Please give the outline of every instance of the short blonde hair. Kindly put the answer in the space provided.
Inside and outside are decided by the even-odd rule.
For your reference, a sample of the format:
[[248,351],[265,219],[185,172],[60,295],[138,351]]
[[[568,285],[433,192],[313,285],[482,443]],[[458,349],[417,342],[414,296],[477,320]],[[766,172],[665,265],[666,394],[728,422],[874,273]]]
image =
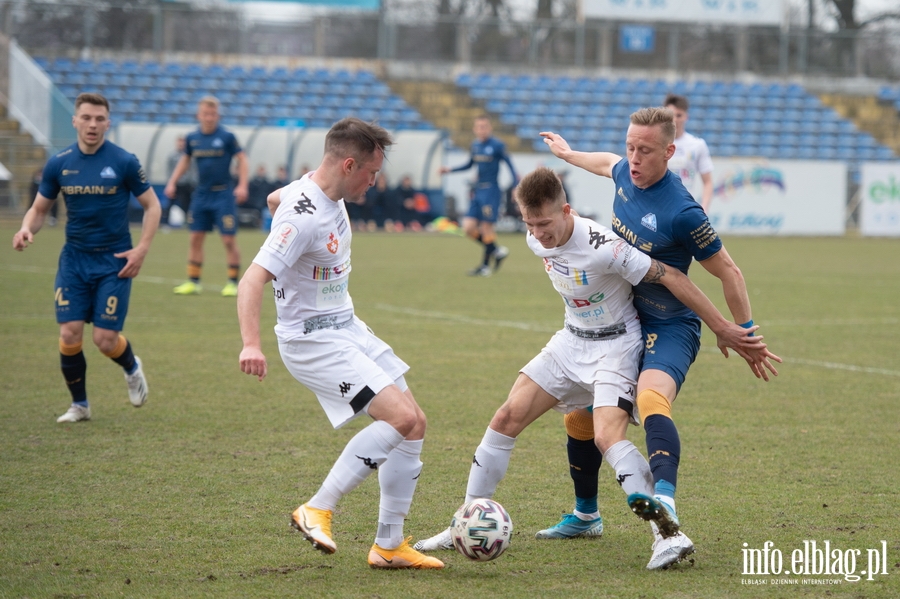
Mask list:
[[216,96],[208,95],[201,98],[198,102],[198,108],[202,106],[211,106],[217,109],[220,107],[220,102]]
[[665,146],[674,142],[675,136],[675,132],[674,115],[673,111],[665,107],[651,107],[641,109],[631,114],[630,119],[631,124],[642,126],[658,126],[662,132],[664,137],[663,141]]

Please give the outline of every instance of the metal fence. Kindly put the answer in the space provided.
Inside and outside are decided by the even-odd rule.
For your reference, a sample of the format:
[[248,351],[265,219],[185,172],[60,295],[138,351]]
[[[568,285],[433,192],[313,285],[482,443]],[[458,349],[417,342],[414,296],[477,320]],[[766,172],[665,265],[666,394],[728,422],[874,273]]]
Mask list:
[[301,21],[272,23],[247,20],[234,5],[224,4],[204,8],[182,3],[155,2],[143,4],[138,0],[129,3],[27,2],[0,2],[0,21],[4,33],[15,38],[33,55],[76,57],[96,51],[172,53],[176,52],[320,58],[350,58],[438,62],[511,68],[636,69],[727,74],[753,73],[763,76],[789,76],[798,75],[900,79],[900,31],[883,26],[860,31],[830,32],[800,28],[749,27],[688,23],[660,23],[639,27],[646,37],[637,45],[630,37],[635,28],[618,21],[530,20],[432,17],[401,18],[390,12],[330,13]]

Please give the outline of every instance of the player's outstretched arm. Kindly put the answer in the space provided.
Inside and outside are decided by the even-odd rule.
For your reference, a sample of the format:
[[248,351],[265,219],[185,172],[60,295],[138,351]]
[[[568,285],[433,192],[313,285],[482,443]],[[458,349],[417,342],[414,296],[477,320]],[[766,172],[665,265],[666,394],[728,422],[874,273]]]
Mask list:
[[15,233],[12,243],[14,250],[21,251],[34,242],[34,235],[41,229],[46,218],[49,213],[54,201],[47,198],[38,193],[32,206],[26,213],[19,231]]
[[561,135],[551,132],[539,132],[541,136],[554,155],[572,165],[597,175],[612,178],[612,167],[621,160],[621,156],[608,152],[578,152],[571,149],[567,141]]
[[[700,263],[709,273],[718,278],[721,282],[725,299],[734,320],[738,323],[745,323],[752,322],[752,312],[744,278],[740,270],[723,246],[716,254]],[[756,348],[749,357],[741,355],[747,360],[751,369],[757,377],[768,381],[768,371],[777,377],[778,373],[771,361],[782,363],[782,359],[764,348]]]
[[717,336],[717,344],[724,355],[728,358],[728,348],[732,349],[747,360],[751,357],[749,350],[762,345],[762,338],[748,335],[757,329],[746,329],[726,319],[722,315],[705,294],[685,275],[677,269],[666,265],[652,258],[651,265],[642,282],[663,284],[680,300],[697,314]]
[[161,206],[155,191],[151,188],[136,198],[144,210],[141,238],[135,247],[125,252],[114,254],[117,258],[127,258],[127,263],[118,274],[119,278],[133,278],[138,275],[159,225],[161,217]]
[[243,347],[239,357],[241,371],[247,374],[257,376],[261,382],[267,374],[267,365],[265,356],[261,350],[260,327],[260,316],[263,291],[265,285],[274,279],[274,275],[256,263],[252,263],[242,277],[238,287],[237,308]]

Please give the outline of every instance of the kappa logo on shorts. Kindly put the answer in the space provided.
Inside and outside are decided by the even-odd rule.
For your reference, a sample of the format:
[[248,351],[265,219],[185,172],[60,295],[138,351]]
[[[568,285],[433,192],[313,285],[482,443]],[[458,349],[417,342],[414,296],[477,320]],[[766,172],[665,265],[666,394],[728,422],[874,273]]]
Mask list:
[[348,393],[350,390],[354,385],[350,383],[343,382],[339,384],[339,389],[341,393],[342,397],[344,397],[346,393]]

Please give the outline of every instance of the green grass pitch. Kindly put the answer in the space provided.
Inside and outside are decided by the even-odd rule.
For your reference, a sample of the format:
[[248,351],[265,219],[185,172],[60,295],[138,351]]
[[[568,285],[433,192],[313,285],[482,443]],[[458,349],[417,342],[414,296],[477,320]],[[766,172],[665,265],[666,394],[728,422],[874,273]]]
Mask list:
[[[130,406],[121,370],[86,342],[92,421],[67,426],[54,423],[70,402],[59,369],[52,286],[63,230],[46,228],[23,254],[10,249],[16,223],[0,224],[4,247],[0,259],[0,597],[613,597],[620,598],[817,597],[900,597],[900,484],[900,364],[896,342],[900,311],[900,264],[896,240],[728,238],[725,243],[745,274],[757,322],[773,350],[785,358],[780,377],[767,384],[755,379],[741,359],[717,354],[710,332],[674,409],[683,444],[678,504],[684,529],[698,547],[693,562],[666,572],[646,572],[651,540],[647,526],[631,514],[607,464],[601,471],[600,503],[607,529],[601,540],[537,541],[532,536],[572,507],[562,417],[546,414],[520,436],[506,477],[495,496],[510,512],[515,528],[511,549],[494,563],[472,563],[453,551],[440,554],[449,567],[440,572],[372,571],[365,562],[376,528],[378,488],[370,479],[341,502],[333,520],[338,553],[325,557],[288,528],[288,513],[315,491],[343,446],[365,421],[333,431],[313,396],[288,375],[276,351],[273,301],[265,297],[262,329],[271,372],[262,384],[238,371],[240,340],[234,300],[218,296],[226,271],[218,236],[207,238],[203,296],[175,297],[171,288],[183,278],[187,246],[185,231],[160,232],[134,288],[125,331],[147,371],[151,398],[139,411]],[[357,234],[350,289],[359,315],[412,366],[407,379],[429,419],[422,475],[405,530],[418,540],[442,529],[461,502],[472,453],[518,372],[562,323],[563,305],[520,234],[500,238],[512,251],[498,275],[487,279],[464,276],[480,257],[474,243],[454,236]],[[855,572],[867,569],[867,550],[887,548],[886,573],[851,583],[842,576],[807,575],[751,576],[744,573],[744,549],[762,549],[769,540],[790,569],[792,552],[811,540],[841,550],[843,565],[859,549]],[[691,275],[723,311],[725,306],[718,283],[695,265]],[[239,238],[246,266],[263,240],[262,233],[241,231]],[[644,451],[643,432],[632,426],[631,438]]]

